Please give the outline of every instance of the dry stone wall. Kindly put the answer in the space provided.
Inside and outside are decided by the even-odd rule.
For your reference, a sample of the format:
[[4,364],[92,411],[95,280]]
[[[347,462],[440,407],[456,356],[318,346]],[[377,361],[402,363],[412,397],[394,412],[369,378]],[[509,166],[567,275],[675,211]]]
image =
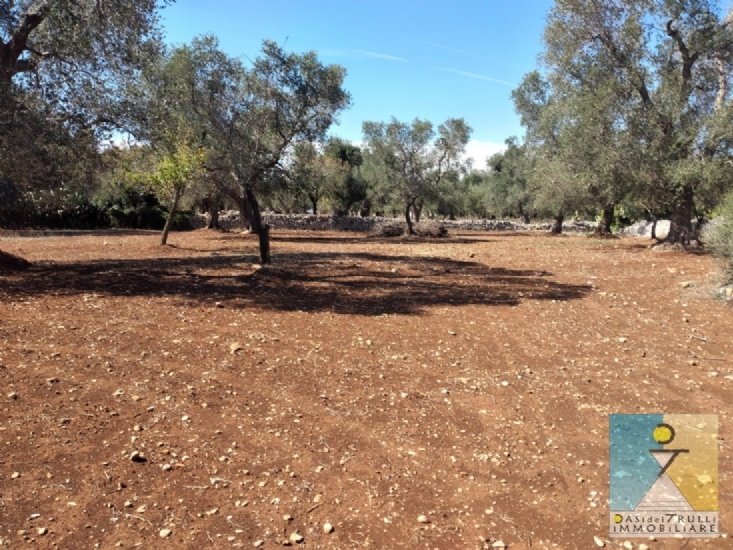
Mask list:
[[[370,232],[378,225],[388,223],[403,223],[402,219],[379,217],[364,217],[346,216],[340,217],[325,215],[291,214],[281,214],[263,213],[263,221],[275,229],[310,230],[316,231],[331,230],[362,232]],[[441,224],[451,231],[469,230],[474,231],[549,231],[551,223],[525,224],[508,220],[480,219],[445,220],[432,220],[426,219],[425,222],[436,222]],[[220,214],[220,225],[226,229],[242,229],[242,224],[238,211],[227,211]],[[595,223],[586,221],[571,221],[564,224],[564,231],[571,232],[591,232],[595,227]],[[199,222],[204,225],[203,218]]]

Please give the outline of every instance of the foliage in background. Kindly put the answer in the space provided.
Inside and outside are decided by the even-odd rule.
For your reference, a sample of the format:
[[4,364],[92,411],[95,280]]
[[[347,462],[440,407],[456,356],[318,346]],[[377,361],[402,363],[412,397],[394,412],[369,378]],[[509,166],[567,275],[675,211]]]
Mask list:
[[726,283],[733,283],[733,192],[729,192],[721,203],[717,213],[718,216],[705,226],[703,233],[703,239],[706,246],[716,255],[721,258],[725,267]]
[[538,200],[557,210],[559,216],[573,208],[567,201],[582,199],[580,206],[600,208],[604,212],[601,230],[609,229],[615,205],[632,198],[653,213],[668,212],[672,222],[667,240],[686,244],[695,238],[691,219],[719,200],[732,183],[721,170],[733,155],[731,147],[731,75],[733,64],[733,12],[722,18],[714,0],[612,0],[591,3],[584,0],[558,0],[549,14],[545,32],[544,73],[530,72],[514,93],[515,104],[527,131],[526,145],[535,164],[531,175],[539,189]]
[[373,184],[378,190],[378,201],[383,202],[398,202],[402,205],[408,236],[413,234],[413,221],[419,221],[425,201],[434,201],[452,187],[459,179],[464,166],[462,157],[472,129],[461,119],[449,119],[439,126],[436,133],[430,121],[417,119],[408,124],[393,118],[388,122],[363,122],[363,134],[369,154],[370,174],[374,177]]

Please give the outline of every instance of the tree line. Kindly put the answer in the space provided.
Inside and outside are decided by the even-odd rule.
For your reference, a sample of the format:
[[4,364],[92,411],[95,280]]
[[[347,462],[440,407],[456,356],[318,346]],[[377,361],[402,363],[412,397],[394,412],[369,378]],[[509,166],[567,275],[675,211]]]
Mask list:
[[485,166],[472,166],[464,156],[472,131],[463,118],[452,118],[436,125],[426,119],[365,121],[360,144],[328,135],[330,127],[350,104],[343,66],[322,64],[315,52],[293,53],[268,40],[251,62],[223,53],[215,36],[198,36],[189,45],[165,46],[158,17],[167,2],[96,0],[0,1],[0,225],[161,226],[164,244],[171,228],[185,223],[181,210],[205,209],[213,226],[221,206],[237,207],[259,239],[261,262],[270,262],[269,230],[262,220],[262,211],[402,216],[409,234],[423,217],[479,217],[554,218],[553,231],[560,232],[566,216],[598,217],[598,233],[608,233],[619,220],[671,218],[670,241],[686,244],[698,238],[693,219],[715,214],[733,183],[733,103],[731,99],[731,67],[733,63],[733,14],[723,14],[714,0],[557,0],[548,15],[540,67],[526,75],[511,95],[527,134],[507,139],[505,151],[489,158]]

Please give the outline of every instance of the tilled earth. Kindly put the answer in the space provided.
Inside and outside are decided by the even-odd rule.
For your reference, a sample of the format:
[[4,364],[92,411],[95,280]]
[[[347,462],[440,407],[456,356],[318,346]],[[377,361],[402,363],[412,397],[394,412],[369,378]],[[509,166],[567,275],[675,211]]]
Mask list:
[[[733,307],[714,296],[717,266],[709,256],[651,249],[651,241],[511,234],[459,234],[443,240],[377,240],[350,233],[273,232],[274,266],[258,269],[254,236],[198,231],[172,235],[170,247],[159,247],[157,234],[128,232],[2,237],[0,248],[34,262],[28,271],[0,271],[0,546],[15,548],[281,548],[283,544],[313,548],[500,548],[597,548],[594,536],[611,548],[625,541],[608,539],[608,415],[615,412],[717,413],[720,429],[720,504],[723,532],[733,521],[733,453],[730,446],[733,405]],[[631,540],[632,548],[732,548],[729,540]]]

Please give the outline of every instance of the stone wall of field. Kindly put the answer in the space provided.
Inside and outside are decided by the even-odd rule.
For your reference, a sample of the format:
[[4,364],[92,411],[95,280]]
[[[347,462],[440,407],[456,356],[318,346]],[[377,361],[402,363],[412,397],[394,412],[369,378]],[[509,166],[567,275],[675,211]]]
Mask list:
[[[377,225],[384,224],[405,223],[402,219],[379,217],[364,217],[348,216],[338,217],[326,215],[292,214],[278,214],[266,213],[262,215],[265,222],[275,229],[307,230],[318,231],[329,230],[363,232],[371,232]],[[444,226],[450,231],[549,231],[551,223],[543,223],[525,224],[508,220],[480,219],[436,220],[424,219],[426,223],[438,223]],[[238,211],[228,211],[220,213],[220,225],[226,229],[239,229],[243,227]],[[564,224],[564,231],[571,232],[591,232],[595,227],[595,223],[586,221],[571,221]],[[202,226],[204,221],[200,219]]]

